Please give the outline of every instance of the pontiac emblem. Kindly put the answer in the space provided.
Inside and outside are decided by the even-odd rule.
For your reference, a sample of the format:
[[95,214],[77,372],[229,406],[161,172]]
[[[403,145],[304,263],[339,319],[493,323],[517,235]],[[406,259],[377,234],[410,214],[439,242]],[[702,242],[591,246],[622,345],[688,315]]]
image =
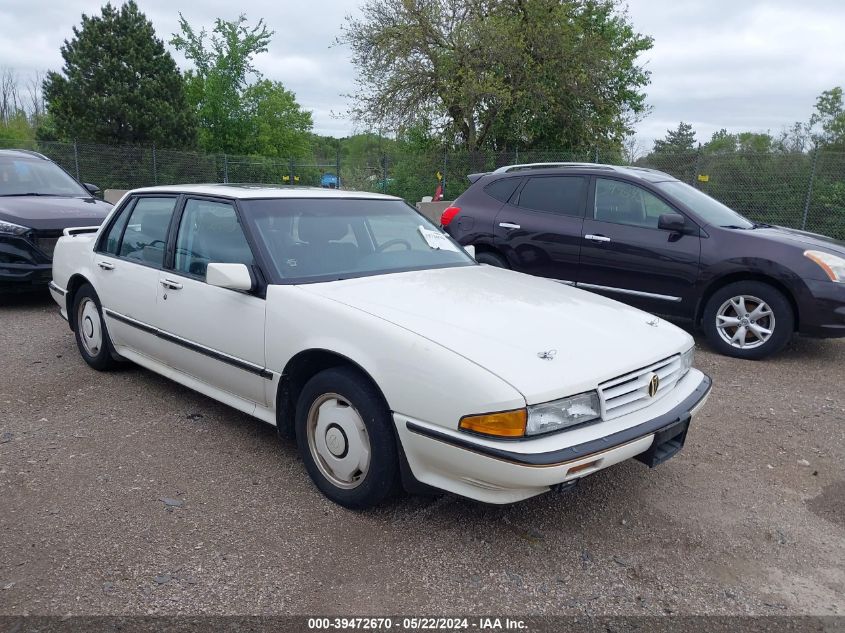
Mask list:
[[658,392],[660,380],[657,374],[652,374],[651,378],[648,385],[648,393],[649,397],[653,398],[656,394]]

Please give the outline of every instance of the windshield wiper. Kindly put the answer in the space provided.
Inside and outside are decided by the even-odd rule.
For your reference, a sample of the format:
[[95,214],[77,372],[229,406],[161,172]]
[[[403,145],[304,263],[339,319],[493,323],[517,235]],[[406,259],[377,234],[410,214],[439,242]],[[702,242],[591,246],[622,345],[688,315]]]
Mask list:
[[0,197],[14,197],[35,196],[56,197],[62,194],[54,194],[34,192],[27,192],[25,193],[14,193],[0,194]]
[[749,227],[745,227],[736,225],[720,225],[720,228],[734,229],[739,230],[747,230],[748,228]]

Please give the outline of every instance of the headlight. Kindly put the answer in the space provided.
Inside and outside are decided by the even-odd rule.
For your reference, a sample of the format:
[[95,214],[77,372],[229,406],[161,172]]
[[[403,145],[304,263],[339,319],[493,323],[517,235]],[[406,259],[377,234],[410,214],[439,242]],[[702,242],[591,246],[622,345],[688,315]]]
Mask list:
[[534,435],[562,429],[600,418],[600,404],[597,392],[593,391],[574,396],[528,407],[528,419],[526,429],[526,435]]
[[685,352],[681,354],[680,362],[681,362],[680,374],[679,378],[684,376],[689,370],[693,366],[694,354],[694,346]]
[[0,234],[20,235],[32,230],[28,227],[22,226],[6,221],[0,220]]
[[838,283],[845,283],[845,260],[841,257],[822,251],[810,250],[804,251],[804,256],[811,260],[824,270],[824,271],[831,280]]

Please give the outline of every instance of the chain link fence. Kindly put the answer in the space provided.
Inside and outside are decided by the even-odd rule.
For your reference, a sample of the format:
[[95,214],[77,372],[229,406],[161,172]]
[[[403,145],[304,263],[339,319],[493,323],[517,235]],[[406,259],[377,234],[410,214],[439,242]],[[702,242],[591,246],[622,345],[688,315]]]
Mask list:
[[[594,162],[623,163],[620,155],[601,155],[598,151],[460,152],[437,150],[409,152],[392,143],[384,147],[378,140],[343,154],[340,149],[318,151],[306,160],[162,150],[153,147],[47,142],[0,142],[0,148],[32,149],[46,155],[83,182],[91,182],[105,189],[123,189],[162,184],[226,182],[319,186],[397,194],[412,203],[434,194],[441,181],[444,199],[453,200],[469,186],[467,175],[511,164],[543,162]],[[636,166],[655,168],[698,188],[753,220],[813,231],[845,240],[845,152],[815,150],[808,153],[711,153],[701,150],[646,157],[635,162]]]

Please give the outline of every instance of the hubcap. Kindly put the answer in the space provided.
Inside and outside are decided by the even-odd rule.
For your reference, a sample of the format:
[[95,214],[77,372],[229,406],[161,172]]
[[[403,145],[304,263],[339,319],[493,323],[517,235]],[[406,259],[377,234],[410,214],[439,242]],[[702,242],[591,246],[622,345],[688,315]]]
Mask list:
[[80,331],[80,337],[83,347],[88,354],[93,357],[98,355],[102,346],[102,326],[98,309],[94,301],[86,297],[81,301],[77,316],[77,321]]
[[363,420],[358,412],[348,401],[338,394],[328,393],[316,399],[309,410],[306,431],[308,445],[311,455],[322,475],[337,487],[347,489],[355,488],[365,479],[370,462],[371,450],[369,439]]
[[723,340],[733,347],[741,349],[751,349],[764,345],[772,337],[775,326],[775,316],[771,308],[762,299],[748,295],[740,295],[729,299],[722,304],[717,312],[716,319],[716,325],[718,333]]

